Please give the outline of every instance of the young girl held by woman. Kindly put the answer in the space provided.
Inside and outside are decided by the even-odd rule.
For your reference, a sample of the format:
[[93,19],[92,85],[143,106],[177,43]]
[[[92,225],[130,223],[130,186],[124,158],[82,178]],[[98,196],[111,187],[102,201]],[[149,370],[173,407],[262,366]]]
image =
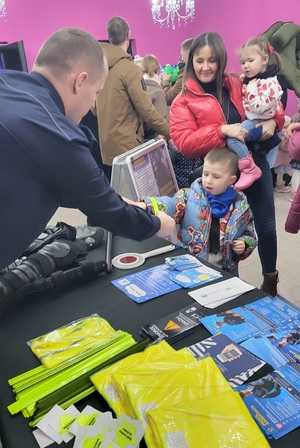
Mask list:
[[[239,160],[240,177],[235,187],[242,190],[247,188],[255,182],[262,174],[261,169],[256,165],[248,148],[245,142],[257,142],[253,145],[253,149],[266,154],[272,149],[279,145],[281,140],[279,135],[275,134],[269,139],[263,142],[258,142],[262,138],[262,127],[256,126],[264,120],[268,120],[274,117],[275,112],[280,110],[280,99],[283,92],[276,75],[281,70],[281,60],[279,55],[268,42],[265,38],[260,36],[249,40],[240,48],[240,61],[243,74],[242,100],[245,113],[247,119],[240,124],[247,132],[244,141],[229,137],[226,144],[237,153]],[[276,158],[277,150],[276,154],[267,156],[270,166],[274,165]],[[270,55],[275,60],[275,64],[270,65]]]

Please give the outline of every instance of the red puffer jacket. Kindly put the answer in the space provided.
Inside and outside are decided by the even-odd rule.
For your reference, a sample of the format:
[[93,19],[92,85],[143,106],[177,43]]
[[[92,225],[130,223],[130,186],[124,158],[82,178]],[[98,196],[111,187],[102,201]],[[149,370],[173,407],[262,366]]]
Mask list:
[[[226,120],[220,104],[214,96],[204,93],[199,85],[195,80],[188,78],[185,84],[185,94],[180,93],[172,103],[170,111],[170,121],[171,137],[179,151],[192,159],[199,157],[203,158],[212,149],[218,147],[224,147],[226,144],[226,137],[221,130],[222,125],[226,125]],[[245,115],[242,104],[242,84],[239,78],[233,75],[226,74],[224,85],[228,90],[231,102],[233,103],[241,117],[242,122],[245,119]],[[276,131],[282,129],[284,122],[284,114],[280,111],[275,119],[277,123],[277,127]]]

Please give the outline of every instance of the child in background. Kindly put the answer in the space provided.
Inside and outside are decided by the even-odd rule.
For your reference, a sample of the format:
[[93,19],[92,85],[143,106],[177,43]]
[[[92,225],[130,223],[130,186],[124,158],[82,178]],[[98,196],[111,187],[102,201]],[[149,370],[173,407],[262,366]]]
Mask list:
[[[158,113],[167,120],[168,120],[169,109],[168,108],[165,94],[161,86],[161,82],[160,73],[161,67],[156,57],[151,54],[147,54],[143,59],[141,64],[143,76],[147,91],[151,98],[153,104]],[[157,135],[154,130],[148,127],[146,123],[144,123],[144,138],[148,140],[156,137]]]
[[[273,118],[276,112],[282,108],[280,100],[283,92],[276,75],[281,70],[281,59],[264,37],[258,37],[249,40],[242,47],[240,51],[240,61],[244,77],[242,90],[243,98],[243,104],[247,120],[241,123],[241,126],[248,131],[245,142],[258,142],[253,144],[253,149],[266,154],[268,152],[279,144],[281,140],[278,134],[265,141],[259,142],[262,135],[262,129],[258,124],[264,120],[268,120]],[[256,166],[251,154],[248,149],[246,143],[230,136],[227,140],[227,145],[237,153],[239,160],[240,177],[235,186],[237,189],[244,190],[254,183],[262,174],[260,168]],[[277,152],[271,155],[274,160],[268,160],[271,167],[274,163]],[[271,53],[275,60],[275,64],[269,65]]]
[[288,151],[288,139],[285,134],[285,130],[286,130],[291,121],[290,117],[286,116],[283,130],[283,134],[281,142],[278,149],[277,159],[274,165],[274,171],[276,178],[275,191],[281,193],[287,193],[291,191],[291,186],[286,184],[284,177],[285,174],[292,178],[293,170],[290,163],[291,161],[291,157]]
[[205,157],[202,177],[193,182],[190,188],[185,188],[178,191],[173,198],[167,197],[143,198],[136,204],[153,213],[162,210],[174,218],[179,227],[178,238],[182,245],[197,256],[233,274],[238,276],[238,263],[249,256],[257,245],[257,239],[254,227],[252,215],[246,196],[242,192],[238,192],[234,189],[233,185],[236,180],[236,174],[238,166],[238,158],[234,151],[227,148],[217,148],[210,151]]

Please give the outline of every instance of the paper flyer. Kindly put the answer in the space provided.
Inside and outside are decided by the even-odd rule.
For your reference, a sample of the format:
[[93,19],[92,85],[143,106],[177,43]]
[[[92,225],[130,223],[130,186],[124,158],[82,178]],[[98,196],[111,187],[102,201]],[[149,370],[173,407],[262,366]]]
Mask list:
[[299,325],[300,317],[300,311],[288,303],[277,297],[273,298],[265,297],[256,301],[244,306],[231,309],[209,316],[200,319],[202,323],[213,335],[222,333],[230,337],[236,344],[252,337],[260,336],[262,334],[272,333],[278,331],[289,330],[295,327],[295,325]]
[[250,353],[238,344],[235,344],[227,335],[219,334],[187,347],[190,352],[198,359],[202,359],[210,355],[214,360],[218,367],[232,387],[236,387],[242,384],[247,380],[265,364],[265,363]]
[[289,362],[300,362],[300,326],[286,331],[281,331],[261,336],[244,341],[241,345],[251,352],[265,361],[275,369],[288,363]]
[[170,278],[175,282],[179,284],[185,288],[190,288],[198,286],[212,281],[222,277],[221,273],[209,267],[203,265],[198,267],[188,269],[180,272],[176,270],[171,270],[169,273]]
[[131,274],[121,278],[112,281],[113,284],[131,299],[138,303],[141,303],[182,288],[181,286],[174,282],[169,277],[168,272],[169,268],[164,264],[162,264],[157,266]]
[[237,388],[241,396],[253,417],[266,435],[275,439],[279,439],[300,425],[300,375],[299,364],[295,364],[290,363],[263,377],[256,381],[250,382]]

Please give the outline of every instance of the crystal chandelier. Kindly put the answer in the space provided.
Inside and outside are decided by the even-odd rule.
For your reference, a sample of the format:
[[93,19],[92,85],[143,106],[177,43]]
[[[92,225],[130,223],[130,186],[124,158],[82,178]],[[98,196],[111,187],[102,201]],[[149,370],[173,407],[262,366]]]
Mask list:
[[0,17],[2,17],[6,18],[6,11],[5,4],[5,0],[0,0]]
[[167,22],[167,26],[170,26],[170,21],[171,23],[172,29],[175,29],[175,22],[177,17],[177,22],[179,26],[182,18],[186,24],[187,19],[193,20],[195,12],[195,0],[152,0],[152,15],[154,22],[158,22],[162,26],[164,22]]

